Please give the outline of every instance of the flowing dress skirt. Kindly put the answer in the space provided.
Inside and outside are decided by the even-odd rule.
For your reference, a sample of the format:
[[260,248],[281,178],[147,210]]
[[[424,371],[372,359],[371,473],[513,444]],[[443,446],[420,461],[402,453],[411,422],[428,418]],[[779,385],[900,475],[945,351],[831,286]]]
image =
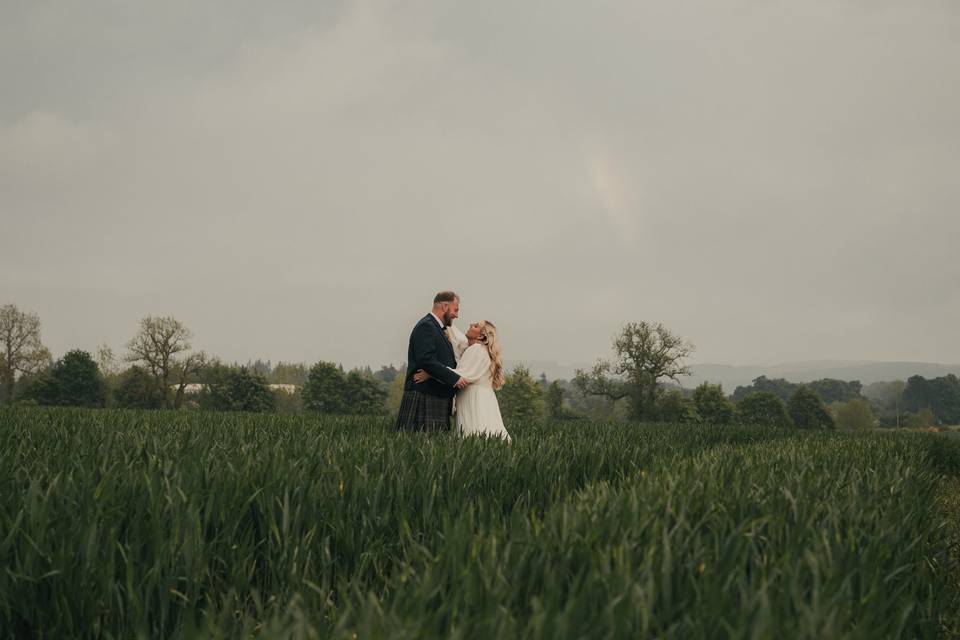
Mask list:
[[509,442],[511,438],[503,423],[496,394],[490,384],[472,384],[457,393],[455,406],[456,424],[456,432],[462,436],[478,435],[498,437],[503,438]]

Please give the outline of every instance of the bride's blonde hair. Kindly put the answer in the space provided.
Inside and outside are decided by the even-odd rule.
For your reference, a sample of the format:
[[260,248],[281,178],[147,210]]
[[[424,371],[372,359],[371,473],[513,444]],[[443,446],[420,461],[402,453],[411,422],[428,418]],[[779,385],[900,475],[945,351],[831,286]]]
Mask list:
[[503,387],[505,380],[505,376],[502,363],[502,356],[501,347],[497,337],[496,328],[491,322],[484,320],[478,339],[478,341],[486,347],[491,360],[490,370],[492,387],[497,391]]

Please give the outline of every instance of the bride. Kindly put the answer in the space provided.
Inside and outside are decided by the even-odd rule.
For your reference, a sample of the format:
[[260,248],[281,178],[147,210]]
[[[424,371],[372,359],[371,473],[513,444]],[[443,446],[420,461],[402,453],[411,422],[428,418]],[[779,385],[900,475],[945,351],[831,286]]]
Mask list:
[[[453,324],[449,328],[449,337],[456,353],[458,365],[453,371],[468,382],[467,386],[457,391],[455,402],[456,430],[460,436],[479,435],[499,437],[512,441],[503,424],[495,391],[504,385],[504,373],[501,358],[501,351],[494,325],[487,320],[471,324],[464,335]],[[428,372],[421,370],[414,373],[414,382],[419,383],[431,378]]]

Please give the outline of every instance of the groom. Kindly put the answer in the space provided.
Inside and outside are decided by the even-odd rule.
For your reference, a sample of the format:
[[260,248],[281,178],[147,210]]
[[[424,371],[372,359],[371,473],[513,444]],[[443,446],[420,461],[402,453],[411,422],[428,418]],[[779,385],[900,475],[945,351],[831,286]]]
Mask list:
[[[396,430],[415,431],[449,431],[453,398],[457,389],[467,385],[466,381],[451,370],[457,366],[452,345],[446,335],[446,330],[458,316],[459,298],[453,291],[442,291],[435,296],[432,310],[415,325],[409,340],[406,377],[403,396],[396,423]],[[432,378],[418,384],[413,381],[413,374],[420,369],[427,371]]]

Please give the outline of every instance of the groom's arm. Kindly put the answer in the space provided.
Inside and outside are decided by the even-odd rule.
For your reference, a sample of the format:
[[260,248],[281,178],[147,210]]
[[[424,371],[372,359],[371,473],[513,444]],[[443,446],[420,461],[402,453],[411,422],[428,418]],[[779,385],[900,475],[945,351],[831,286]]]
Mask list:
[[434,378],[452,387],[458,382],[461,377],[439,361],[437,355],[435,336],[428,325],[424,323],[417,326],[413,334],[413,348],[415,360],[421,368],[425,370]]

